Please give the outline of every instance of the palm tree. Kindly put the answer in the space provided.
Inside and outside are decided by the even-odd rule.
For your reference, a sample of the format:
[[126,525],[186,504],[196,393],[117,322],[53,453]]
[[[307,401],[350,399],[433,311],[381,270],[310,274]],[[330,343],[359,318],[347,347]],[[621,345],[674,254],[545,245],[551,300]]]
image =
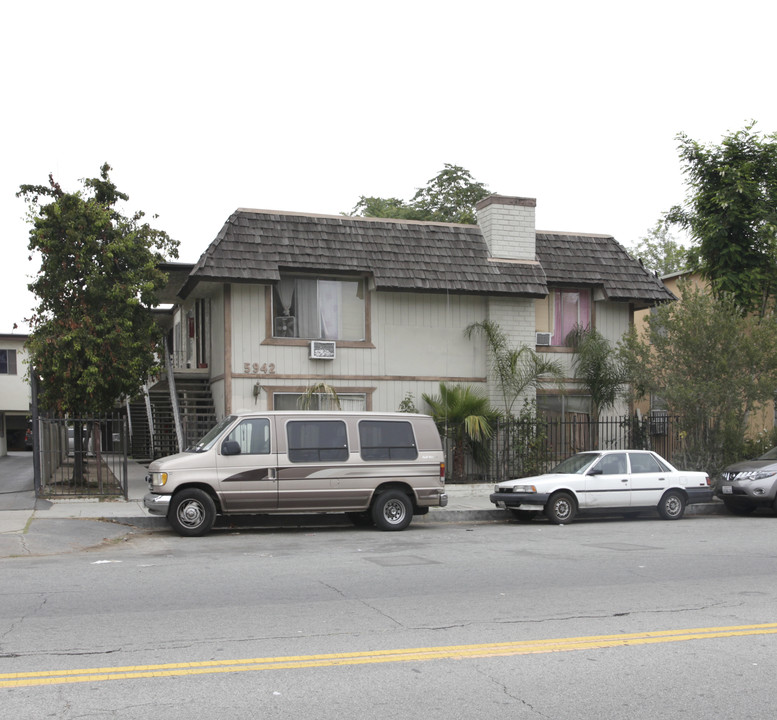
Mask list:
[[464,458],[467,445],[482,451],[482,443],[492,436],[492,421],[495,414],[491,408],[488,398],[481,392],[469,386],[451,385],[441,382],[439,396],[421,395],[431,410],[431,413],[442,435],[453,440],[453,478],[460,479],[464,474]]
[[327,410],[341,410],[340,400],[336,391],[333,387],[322,381],[308,387],[304,393],[298,397],[298,405],[301,409],[308,410],[315,399],[318,398],[319,408],[321,405],[322,401]]
[[585,387],[591,398],[592,412],[591,416],[594,434],[594,447],[598,446],[599,417],[602,411],[614,406],[620,389],[626,382],[626,374],[623,366],[618,360],[608,340],[597,329],[576,325],[566,337],[567,344],[576,350],[572,360],[576,379]]
[[564,377],[560,362],[548,360],[526,345],[516,348],[510,347],[507,335],[497,323],[488,320],[470,324],[464,331],[468,339],[476,332],[485,336],[491,358],[492,368],[502,393],[504,408],[507,415],[511,417],[515,401],[529,389],[536,389],[542,377],[559,380]]

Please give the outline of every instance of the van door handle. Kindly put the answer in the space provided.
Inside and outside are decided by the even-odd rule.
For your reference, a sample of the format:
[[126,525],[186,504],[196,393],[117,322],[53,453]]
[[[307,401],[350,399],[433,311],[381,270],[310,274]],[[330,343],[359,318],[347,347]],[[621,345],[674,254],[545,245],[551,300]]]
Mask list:
[[268,468],[268,479],[271,480],[276,480],[277,478],[277,472],[276,468]]

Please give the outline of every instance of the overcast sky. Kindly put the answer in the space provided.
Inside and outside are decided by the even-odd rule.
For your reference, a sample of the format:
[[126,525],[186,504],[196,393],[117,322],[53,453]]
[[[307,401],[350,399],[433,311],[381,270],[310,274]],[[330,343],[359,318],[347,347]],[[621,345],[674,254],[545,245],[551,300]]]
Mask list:
[[2,236],[0,333],[24,332],[34,299],[25,288],[38,265],[28,259],[24,201],[14,196],[21,183],[44,184],[50,171],[66,190],[76,189],[80,178],[97,176],[102,162],[110,162],[118,188],[131,196],[125,210],[159,214],[154,224],[180,241],[180,261],[195,262],[236,207],[248,207],[331,214],[352,210],[360,195],[409,197],[449,163],[463,166],[495,193],[537,198],[537,229],[613,234],[624,246],[634,245],[666,210],[686,196],[675,137],[680,132],[709,143],[755,119],[763,133],[777,132],[774,43],[777,4],[761,0],[630,3],[597,1],[361,2],[256,2],[27,0],[3,5],[0,50],[3,89],[0,219]]

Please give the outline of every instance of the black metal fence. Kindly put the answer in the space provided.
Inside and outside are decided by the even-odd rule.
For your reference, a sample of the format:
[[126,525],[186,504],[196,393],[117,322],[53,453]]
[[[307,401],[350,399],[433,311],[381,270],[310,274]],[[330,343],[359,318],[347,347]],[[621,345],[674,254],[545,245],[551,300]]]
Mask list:
[[671,462],[677,462],[682,446],[678,418],[663,414],[642,417],[632,416],[599,418],[598,422],[583,414],[571,414],[562,418],[512,419],[499,421],[490,440],[482,446],[467,445],[463,463],[456,461],[454,443],[449,439],[445,440],[447,482],[499,482],[511,478],[526,477],[547,472],[564,459],[577,452],[601,449],[651,449]]
[[107,417],[67,419],[43,416],[38,419],[38,437],[37,448],[40,460],[40,471],[35,483],[36,493],[39,497],[69,496],[76,497],[119,497],[128,498],[127,471],[127,457],[128,437],[126,416],[121,415]]

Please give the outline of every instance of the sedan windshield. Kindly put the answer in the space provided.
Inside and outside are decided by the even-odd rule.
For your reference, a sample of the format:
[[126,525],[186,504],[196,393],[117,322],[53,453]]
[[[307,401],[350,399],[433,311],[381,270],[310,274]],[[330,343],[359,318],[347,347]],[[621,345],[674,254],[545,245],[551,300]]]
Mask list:
[[600,453],[581,453],[568,458],[555,467],[551,472],[555,474],[584,474],[589,467],[600,457]]
[[225,429],[233,423],[237,416],[227,416],[215,426],[195,445],[187,448],[185,452],[204,452],[210,449]]

